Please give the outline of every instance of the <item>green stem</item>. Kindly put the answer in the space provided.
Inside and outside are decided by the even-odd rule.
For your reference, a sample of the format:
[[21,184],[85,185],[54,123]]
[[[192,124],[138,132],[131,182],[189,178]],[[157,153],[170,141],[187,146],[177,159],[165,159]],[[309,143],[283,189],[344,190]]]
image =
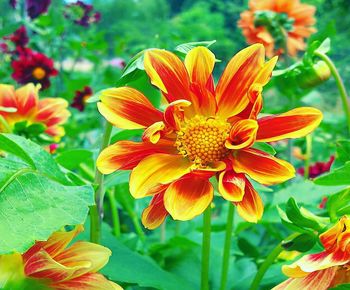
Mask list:
[[129,216],[131,217],[135,230],[137,234],[142,241],[144,241],[145,237],[145,234],[141,226],[138,216],[132,211],[133,212],[129,212]]
[[205,211],[203,215],[203,229],[202,250],[202,260],[201,279],[201,290],[209,290],[209,270],[210,250],[210,246],[211,224],[211,205],[209,205],[207,209]]
[[120,221],[119,216],[116,199],[115,196],[116,192],[115,190],[113,191],[107,191],[108,196],[110,204],[111,211],[113,224],[113,230],[114,234],[116,237],[120,237],[121,232],[120,227]]
[[305,163],[304,178],[307,179],[309,178],[309,172],[310,162],[312,154],[312,135],[310,134],[306,136],[306,158]]
[[160,228],[160,242],[163,243],[165,242],[166,238],[166,219],[162,224]]
[[[250,290],[257,290],[259,287],[260,283],[269,267],[271,266],[279,255],[284,249],[282,246],[283,241],[281,241],[272,251],[266,258],[265,260],[258,270],[257,274],[256,274],[252,283],[249,289]],[[298,233],[293,233],[293,234],[289,236],[284,240],[290,240],[294,238],[300,234]]]
[[348,131],[350,135],[350,112],[347,93],[342,79],[336,67],[333,62],[326,54],[319,52],[315,51],[315,55],[322,59],[328,66],[335,80],[342,100],[343,105],[343,109],[347,120]]
[[[94,183],[97,187],[95,193],[95,205],[90,208],[90,238],[91,242],[97,243],[101,243],[101,229],[103,213],[103,201],[105,192],[104,189],[104,175],[96,168]],[[112,126],[108,121],[105,126],[105,130],[102,139],[102,143],[100,148],[100,152],[108,146],[112,130]]]
[[224,248],[222,264],[221,284],[220,289],[221,290],[225,290],[227,285],[227,281],[229,266],[229,262],[231,246],[232,235],[234,218],[234,206],[232,203],[228,203],[229,206],[228,211],[226,227],[225,241]]

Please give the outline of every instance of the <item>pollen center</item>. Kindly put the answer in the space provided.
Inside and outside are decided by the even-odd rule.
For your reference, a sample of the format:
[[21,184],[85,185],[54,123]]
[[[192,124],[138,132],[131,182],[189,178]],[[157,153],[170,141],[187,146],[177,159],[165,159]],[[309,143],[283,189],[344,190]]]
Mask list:
[[44,78],[46,74],[46,73],[44,69],[40,67],[36,67],[33,71],[32,74],[35,79],[40,80]]
[[177,148],[182,155],[189,158],[192,161],[198,165],[205,167],[211,162],[223,160],[228,155],[229,151],[224,145],[229,133],[230,125],[226,122],[213,118],[209,118],[201,116],[195,116],[195,117],[185,122],[181,125],[181,129],[177,133],[177,138],[176,142]]

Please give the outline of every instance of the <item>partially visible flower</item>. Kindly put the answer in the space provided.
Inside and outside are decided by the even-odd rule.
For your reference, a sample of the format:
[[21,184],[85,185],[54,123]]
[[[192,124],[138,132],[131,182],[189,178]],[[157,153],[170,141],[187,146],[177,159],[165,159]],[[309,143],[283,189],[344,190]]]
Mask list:
[[183,63],[174,53],[158,49],[145,51],[144,67],[153,85],[160,89],[169,103],[163,112],[155,108],[142,93],[130,87],[111,88],[103,91],[98,106],[100,113],[115,126],[125,129],[144,129],[142,142],[120,141],[103,150],[97,160],[97,167],[104,175],[119,170],[132,170],[130,177],[130,191],[134,198],[153,197],[149,205],[143,212],[142,221],[147,228],[153,229],[160,225],[169,214],[176,220],[189,220],[199,215],[209,206],[213,199],[214,190],[209,178],[216,177],[218,181],[218,190],[222,197],[237,206],[238,213],[249,222],[256,222],[261,219],[263,212],[262,200],[247,176],[260,183],[267,185],[279,184],[295,176],[295,168],[289,163],[252,147],[255,142],[269,142],[305,136],[315,129],[322,120],[322,112],[313,108],[297,108],[283,114],[258,118],[263,102],[262,93],[263,87],[268,83],[277,60],[276,57],[265,63],[265,48],[260,44],[255,44],[239,52],[230,60],[215,88],[212,74],[215,63],[215,55],[206,47],[197,47],[189,51]]
[[319,208],[322,209],[324,209],[326,206],[328,199],[328,197],[323,197],[321,203],[319,204]]
[[22,84],[26,84],[31,82],[35,84],[41,84],[42,89],[46,89],[51,85],[50,78],[55,76],[59,73],[54,67],[54,63],[52,59],[41,53],[33,51],[25,47],[20,53],[18,59],[12,61],[11,63],[13,70],[12,76],[18,83]]
[[93,94],[93,92],[91,88],[87,86],[85,86],[83,90],[79,91],[76,91],[75,96],[71,105],[71,107],[73,107],[79,110],[80,111],[84,111],[86,102]]
[[314,17],[316,8],[313,5],[301,4],[299,0],[249,0],[249,10],[245,11],[241,14],[241,18],[238,22],[238,26],[242,29],[244,35],[248,43],[261,43],[265,46],[267,53],[270,57],[274,55],[283,53],[286,47],[290,56],[295,56],[299,50],[305,50],[305,44],[304,40],[317,30],[313,26],[316,21]]
[[0,43],[0,49],[2,53],[9,53],[9,48],[7,44],[5,43]]
[[[311,178],[315,178],[323,174],[324,173],[329,172],[330,169],[335,159],[335,157],[333,154],[327,162],[317,162],[314,164],[309,166],[309,177]],[[304,176],[305,169],[306,168],[302,167],[297,170],[297,171],[300,175]]]
[[28,44],[29,40],[25,26],[21,26],[21,27],[17,29],[14,33],[9,36],[4,37],[4,39],[10,40],[16,47],[24,47]]
[[61,231],[53,233],[47,241],[38,241],[26,252],[22,255],[16,254],[6,257],[6,259],[15,259],[16,263],[12,263],[12,265],[17,265],[17,270],[13,267],[7,269],[7,273],[2,274],[8,276],[9,281],[17,279],[9,275],[21,268],[24,278],[32,279],[39,281],[50,289],[63,290],[123,290],[120,286],[108,280],[102,275],[97,272],[107,264],[111,251],[103,246],[88,242],[78,241],[71,244],[72,240],[83,230],[83,226],[78,226],[71,231]]
[[[68,102],[61,98],[46,98],[39,100],[38,92],[40,88],[40,85],[28,84],[16,90],[13,86],[10,85],[0,84],[0,114],[6,123],[2,124],[0,122],[0,132],[13,132],[17,130],[22,130],[16,133],[30,134],[28,133],[35,134],[45,133],[53,137],[57,141],[65,134],[64,129],[62,126],[67,120],[70,115],[69,111],[67,110]],[[20,129],[15,125],[24,122],[25,124]]]
[[59,146],[57,143],[52,143],[54,144],[50,144],[49,147],[49,152],[50,154],[54,154]]
[[290,278],[281,284],[273,288],[273,290],[293,289],[314,290],[326,290],[341,284],[350,283],[350,220],[345,215],[338,223],[324,233],[320,235],[320,240],[323,245],[325,250],[320,253],[306,255],[292,264],[287,266],[283,266],[282,269],[283,273]]
[[90,24],[99,22],[101,18],[101,14],[98,12],[93,12],[93,6],[85,3],[82,1],[77,1],[77,2],[67,5],[67,9],[68,9],[65,13],[66,18],[71,19],[77,24],[86,27],[88,27]]
[[26,0],[26,8],[28,16],[32,19],[34,19],[41,15],[41,14],[46,13],[51,3],[51,0]]
[[124,59],[119,57],[117,57],[112,59],[108,62],[109,64],[110,65],[114,67],[118,67],[116,68],[122,69],[124,68],[126,64]]
[[17,5],[17,0],[9,0],[9,3],[12,8],[15,9]]

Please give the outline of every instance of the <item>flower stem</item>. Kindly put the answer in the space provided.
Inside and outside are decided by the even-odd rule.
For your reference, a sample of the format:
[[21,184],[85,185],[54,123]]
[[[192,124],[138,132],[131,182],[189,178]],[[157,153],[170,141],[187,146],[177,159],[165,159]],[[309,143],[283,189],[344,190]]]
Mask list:
[[205,211],[203,215],[203,229],[202,250],[202,260],[201,279],[201,290],[209,290],[209,270],[210,250],[210,246],[211,224],[211,205],[209,205],[207,209]]
[[231,246],[232,233],[233,229],[234,215],[234,206],[232,203],[228,203],[229,208],[228,209],[226,228],[225,241],[223,256],[222,265],[221,283],[220,290],[225,290],[227,285],[227,281],[229,266],[229,262]]
[[[271,266],[281,252],[284,250],[282,246],[283,241],[281,241],[272,251],[266,258],[265,260],[258,270],[257,274],[256,274],[252,283],[249,289],[250,290],[257,290],[259,287],[260,283],[269,267]],[[289,236],[285,239],[283,240],[290,240],[294,238],[300,234],[298,233],[293,233],[293,234]]]
[[[90,207],[90,238],[91,242],[97,243],[101,243],[101,229],[103,214],[103,201],[105,192],[104,187],[104,175],[96,168],[94,183],[97,187],[95,193],[95,205]],[[108,121],[105,126],[105,130],[102,139],[102,143],[100,148],[100,152],[108,146],[112,130],[112,126]]]
[[108,197],[110,204],[112,218],[113,224],[113,230],[114,234],[116,237],[120,237],[121,232],[120,229],[120,221],[119,216],[116,199],[115,196],[116,192],[115,190],[113,191],[107,191]]
[[310,134],[306,136],[306,158],[305,163],[304,178],[307,179],[309,178],[310,162],[312,154],[312,135]]
[[343,109],[347,120],[348,131],[350,135],[350,112],[347,93],[342,79],[336,67],[333,62],[326,54],[319,52],[315,51],[315,55],[322,59],[328,66],[335,80],[342,100],[343,105]]

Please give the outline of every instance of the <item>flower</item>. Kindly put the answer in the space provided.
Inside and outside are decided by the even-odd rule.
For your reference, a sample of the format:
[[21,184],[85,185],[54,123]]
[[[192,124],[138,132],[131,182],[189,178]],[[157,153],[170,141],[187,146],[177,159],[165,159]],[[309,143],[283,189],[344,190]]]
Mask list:
[[202,213],[212,201],[214,189],[209,179],[215,176],[218,180],[218,190],[222,197],[236,205],[241,216],[248,221],[256,222],[262,217],[263,207],[261,199],[246,176],[266,185],[281,183],[295,176],[295,170],[291,164],[252,147],[255,142],[266,142],[304,136],[316,128],[322,119],[322,114],[318,109],[304,107],[292,110],[284,114],[256,119],[262,107],[262,89],[268,82],[278,57],[276,57],[265,63],[265,52],[262,44],[255,44],[237,53],[228,64],[215,89],[212,74],[215,62],[215,55],[206,47],[196,47],[187,54],[184,63],[173,53],[158,49],[145,51],[144,62],[145,69],[153,85],[159,88],[169,103],[164,113],[154,107],[143,94],[130,87],[111,88],[103,91],[98,106],[100,112],[111,124],[124,129],[145,129],[142,138],[142,142],[120,141],[106,148],[97,159],[97,167],[104,175],[119,170],[132,169],[130,180],[130,192],[136,199],[154,195],[150,205],[143,213],[143,224],[151,229],[160,225],[169,213],[176,220],[188,220]]
[[69,111],[67,109],[68,105],[67,101],[61,98],[46,98],[39,100],[38,92],[41,86],[30,83],[16,90],[12,85],[0,84],[0,116],[3,120],[3,123],[0,122],[0,132],[13,132],[27,136],[38,135],[44,132],[48,135],[54,137],[55,141],[58,141],[65,133],[62,124],[64,124],[70,115]]
[[121,69],[125,69],[124,68],[126,65],[125,60],[123,58],[117,57],[112,59],[107,63],[111,66],[114,67]]
[[[330,169],[335,159],[335,155],[331,155],[329,161],[325,162],[317,162],[314,164],[309,166],[309,177],[311,178],[315,178],[323,174],[324,173],[329,172]],[[297,170],[298,174],[304,176],[305,169],[306,168],[302,167]]]
[[34,19],[40,16],[41,14],[46,13],[51,3],[51,0],[26,0],[26,7],[27,13],[31,19]]
[[9,36],[3,38],[9,40],[17,47],[24,47],[28,44],[29,40],[25,26],[23,26],[23,25],[19,28],[12,34]]
[[9,4],[14,10],[16,8],[17,4],[17,0],[9,0]]
[[298,289],[311,290],[315,289],[320,290],[325,290],[341,284],[350,282],[350,221],[345,215],[338,223],[324,233],[320,235],[320,239],[325,249],[322,253],[308,254],[290,265],[284,266],[282,268],[283,273],[291,278],[272,289],[274,290],[291,289],[289,290]]
[[[102,275],[96,272],[105,266],[112,252],[107,248],[93,243],[81,241],[74,242],[71,246],[67,247],[77,235],[83,230],[83,226],[77,226],[71,231],[61,231],[53,233],[47,241],[38,241],[26,252],[22,255],[16,254],[8,256],[2,256],[0,259],[6,259],[4,264],[0,265],[0,270],[3,266],[7,271],[3,274],[11,278],[11,274],[21,268],[24,278],[35,279],[51,289],[62,290],[73,290],[77,289],[86,290],[118,290],[122,289],[120,286],[108,280]],[[12,266],[16,265],[17,267],[8,267],[11,263],[12,259]],[[11,280],[18,279],[18,273],[16,277]]]
[[87,86],[85,86],[83,90],[79,91],[76,91],[75,96],[71,105],[71,107],[73,107],[79,110],[80,111],[84,111],[86,102],[93,94],[93,92],[91,88]]
[[74,23],[81,26],[88,27],[90,24],[99,22],[101,18],[101,14],[98,12],[93,13],[93,6],[85,3],[82,1],[77,1],[77,2],[67,5],[68,10],[65,13],[66,18],[70,19],[74,19]]
[[311,5],[303,4],[298,0],[269,0],[265,1],[259,0],[249,0],[249,10],[242,12],[238,25],[242,30],[244,35],[248,43],[262,43],[265,47],[268,56],[272,56],[276,54],[281,54],[287,46],[288,55],[295,56],[299,50],[305,50],[305,45],[304,40],[317,30],[313,26],[316,21],[314,17],[315,11],[315,7]]
[[54,63],[52,59],[41,53],[33,51],[27,48],[25,48],[19,55],[18,59],[12,61],[11,64],[13,71],[12,77],[20,84],[26,84],[31,82],[35,84],[41,84],[42,89],[46,89],[51,85],[50,78],[55,76],[59,73],[54,67]]

